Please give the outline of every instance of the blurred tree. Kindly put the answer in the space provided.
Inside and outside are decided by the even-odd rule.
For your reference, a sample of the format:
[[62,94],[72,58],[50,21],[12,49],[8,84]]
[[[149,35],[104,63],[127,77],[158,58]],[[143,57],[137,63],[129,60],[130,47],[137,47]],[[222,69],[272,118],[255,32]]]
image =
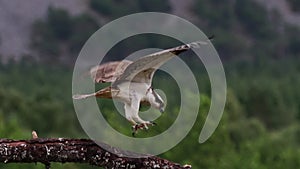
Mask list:
[[219,28],[221,28],[225,30],[230,30],[233,25],[235,21],[235,17],[233,11],[233,1],[227,0],[223,1],[217,0],[196,0],[194,5],[193,8],[194,11],[202,22],[204,22],[206,26],[210,29],[218,27]]
[[[55,36],[53,32],[49,26],[45,23],[41,21],[36,21],[33,25],[31,40],[31,46],[32,48],[37,50],[42,56],[45,55],[50,55],[53,57],[57,56],[59,53],[58,39]],[[49,62],[51,60],[50,58]],[[47,58],[42,58],[45,59]]]
[[296,12],[300,12],[300,2],[297,0],[287,0],[287,1],[289,5],[292,10],[292,11]]
[[36,50],[40,56],[41,61],[45,62],[48,64],[54,64],[61,63],[66,64],[73,63],[77,54],[80,50],[85,42],[99,27],[97,23],[91,16],[86,14],[82,14],[77,16],[70,16],[66,10],[50,7],[48,10],[47,20],[43,21],[36,21],[33,25],[33,29],[31,37],[31,44],[32,48]]
[[49,7],[48,12],[47,18],[48,26],[49,26],[51,31],[53,31],[54,35],[59,39],[65,40],[69,38],[72,33],[72,26],[73,26],[71,18],[69,14],[66,10]]
[[248,56],[247,55],[248,49],[247,50],[248,45],[244,40],[245,38],[238,35],[238,33],[231,32],[225,31],[221,29],[214,29],[214,34],[216,37],[216,39],[212,41],[220,56],[223,60],[241,60]]
[[288,43],[287,50],[286,52],[295,57],[299,56],[300,54],[300,47],[299,49],[300,43],[300,31],[299,27],[293,26],[287,26],[286,31],[286,32],[288,39]]
[[[261,169],[274,168],[299,168],[299,139],[300,101],[299,78],[300,69],[299,54],[299,28],[286,25],[277,25],[270,21],[270,14],[261,6],[253,1],[247,0],[243,1],[197,0],[192,8],[199,19],[200,28],[217,36],[212,42],[216,47],[222,58],[239,58],[225,63],[225,69],[229,86],[226,107],[222,120],[216,131],[208,141],[202,144],[198,143],[199,132],[202,127],[210,105],[210,85],[208,77],[204,78],[205,72],[197,62],[193,62],[192,68],[201,88],[205,92],[201,96],[201,105],[196,123],[186,138],[178,145],[161,156],[177,162],[192,164],[194,168],[216,168],[220,169],[237,168]],[[29,138],[31,130],[37,130],[40,136],[50,137],[54,136],[65,137],[86,137],[76,119],[71,98],[71,90],[70,86],[72,73],[69,69],[57,66],[62,45],[67,47],[71,53],[76,53],[84,43],[87,38],[99,27],[92,17],[86,15],[70,16],[67,12],[53,8],[49,10],[47,20],[34,22],[32,38],[33,44],[41,56],[51,55],[44,64],[28,64],[24,62],[17,64],[11,61],[6,65],[0,65],[0,133],[2,137],[19,138]],[[109,1],[91,0],[91,7],[105,17],[109,19],[136,12],[152,10],[169,10],[167,2],[156,2],[117,0]],[[149,34],[144,36],[136,36],[126,39],[115,46],[107,55],[107,60],[121,59],[134,51],[148,47],[156,47],[165,48],[174,46],[179,43],[173,39]],[[139,133],[138,137],[145,137],[154,136],[166,130],[176,120],[179,109],[180,98],[173,94],[167,96],[168,102],[166,112],[156,120],[159,125],[146,132]],[[130,136],[130,126],[126,121],[115,109],[111,101],[98,99],[99,105],[105,117],[114,128],[126,135]],[[178,87],[171,77],[159,71],[154,80],[154,86],[161,89],[167,93],[177,93]],[[65,165],[55,164],[55,168],[86,168],[86,166],[69,164]],[[0,168],[20,168],[20,165],[0,165]],[[45,168],[39,164],[36,168]],[[53,61],[56,66],[48,64]],[[244,61],[238,61],[244,56]],[[28,165],[30,169],[36,166]]]
[[91,0],[90,3],[90,7],[98,13],[105,16],[106,17],[114,19],[118,17],[120,17],[134,13],[141,12],[166,12],[170,11],[171,6],[170,6],[168,1],[155,0],[151,1],[145,0],[138,1],[124,0],[110,0],[112,1],[106,0],[101,1],[95,0]]
[[98,13],[107,17],[115,19],[115,18],[130,14],[135,12],[139,12],[138,6],[136,1],[124,0],[110,0],[112,1],[107,0],[101,1],[95,0],[91,0],[90,3],[91,8],[97,12]]
[[108,15],[112,15],[113,13],[113,1],[109,0],[91,0],[90,3],[91,8],[96,11],[106,16]]
[[83,46],[84,44],[93,33],[96,32],[99,27],[95,20],[90,16],[86,14],[81,14],[83,15],[76,16],[72,18],[73,26],[73,32],[70,37],[70,49],[72,53],[76,53],[77,54]]
[[241,1],[236,1],[235,5],[235,9],[236,15],[240,22],[244,25],[248,32],[253,34],[256,38],[260,39],[264,38],[268,38],[272,37],[273,32],[272,31],[271,24],[268,20],[268,14],[266,10],[256,2],[251,0],[245,0]]
[[[196,168],[218,168],[222,169],[243,167],[251,169],[266,168],[281,168],[287,165],[296,168],[299,164],[298,156],[299,152],[299,134],[300,128],[294,116],[299,107],[299,92],[298,87],[300,83],[298,76],[300,69],[299,63],[294,60],[269,61],[268,66],[263,62],[248,64],[244,62],[231,63],[229,68],[226,64],[227,79],[230,87],[225,111],[220,124],[211,138],[203,144],[198,143],[199,132],[202,127],[210,107],[210,99],[205,94],[201,94],[201,105],[196,123],[186,138],[175,147],[161,156],[176,162],[192,164]],[[30,138],[31,130],[37,130],[40,137],[86,137],[77,121],[72,105],[70,83],[71,85],[71,71],[64,68],[27,64],[23,62],[22,64],[12,63],[8,65],[0,65],[0,132],[2,137],[19,138]],[[180,98],[172,95],[167,95],[168,101],[166,112],[155,121],[159,124],[146,132],[140,132],[137,137],[145,137],[154,136],[168,129],[176,119],[178,114]],[[115,109],[111,100],[98,99],[100,108],[108,122],[117,130],[126,135],[130,136],[131,131],[128,123]],[[160,72],[156,77],[155,88],[160,88],[168,94],[178,90],[176,83],[169,83],[173,79]],[[54,164],[55,168],[87,168],[87,166],[68,164],[64,165]],[[24,164],[16,165],[11,164],[7,165],[0,165],[0,168],[19,168]],[[24,165],[30,168],[45,168],[39,164],[37,166],[31,165]],[[199,77],[205,72],[194,72]],[[278,65],[285,67],[285,69],[278,69]],[[201,80],[201,84],[206,83]],[[190,115],[187,111],[186,116]]]
[[146,12],[166,12],[170,11],[171,7],[168,1],[154,0],[150,1],[148,0],[142,0],[138,1],[139,6],[141,11]]

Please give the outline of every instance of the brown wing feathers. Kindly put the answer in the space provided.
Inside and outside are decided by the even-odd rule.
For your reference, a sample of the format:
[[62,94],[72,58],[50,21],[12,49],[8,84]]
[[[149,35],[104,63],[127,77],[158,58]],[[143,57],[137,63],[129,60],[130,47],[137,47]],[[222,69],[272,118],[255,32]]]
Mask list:
[[121,61],[110,62],[100,65],[94,66],[96,67],[91,68],[90,73],[91,76],[95,83],[99,83],[114,82],[124,71],[128,65],[132,63],[133,62],[126,60]]
[[[198,41],[194,42],[169,49],[148,55],[149,56],[142,57],[134,62],[126,60],[120,61],[116,61],[107,63],[93,67],[90,71],[91,76],[96,83],[100,83],[120,81],[126,80],[129,76],[131,79],[129,80],[135,80],[141,82],[151,82],[152,76],[156,69],[164,63],[174,56],[179,54],[192,48],[198,48],[202,45],[208,44],[207,41]],[[209,40],[213,38],[214,37],[210,37]],[[136,77],[130,77],[134,75]]]

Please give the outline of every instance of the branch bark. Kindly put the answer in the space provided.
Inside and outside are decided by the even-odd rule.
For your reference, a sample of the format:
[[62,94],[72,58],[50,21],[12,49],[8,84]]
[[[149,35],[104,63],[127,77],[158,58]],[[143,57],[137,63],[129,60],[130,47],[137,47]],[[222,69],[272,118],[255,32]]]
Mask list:
[[[192,168],[189,166],[183,166],[155,156],[136,158],[132,158],[123,156],[119,152],[124,152],[124,151],[110,146],[105,144],[101,144],[100,146],[93,141],[88,139],[76,139],[54,138],[49,139],[41,138],[35,138],[37,139],[26,140],[22,140],[0,139],[0,162],[7,163],[31,163],[40,162],[45,164],[46,168],[50,168],[50,162],[59,162],[63,163],[68,162],[83,163],[87,163],[91,165],[108,168],[123,169],[150,169],[154,168],[175,169],[183,169]],[[108,146],[111,151],[106,151]],[[106,149],[102,148],[106,146]]]

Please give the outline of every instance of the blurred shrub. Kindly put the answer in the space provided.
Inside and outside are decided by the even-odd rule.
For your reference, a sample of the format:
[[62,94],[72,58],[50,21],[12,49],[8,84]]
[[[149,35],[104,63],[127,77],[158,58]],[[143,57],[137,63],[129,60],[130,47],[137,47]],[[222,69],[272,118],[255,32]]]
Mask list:
[[[60,133],[65,136],[78,134],[79,133],[75,130],[81,131],[78,127],[76,130],[77,121],[73,110],[71,96],[71,72],[61,68],[50,68],[48,69],[43,66],[35,64],[25,65],[19,65],[13,64],[16,66],[2,66],[2,70],[0,76],[1,81],[0,85],[2,89],[5,88],[5,91],[0,90],[0,98],[2,101],[0,104],[0,111],[4,113],[6,120],[13,119],[17,119],[21,129],[28,129],[30,134],[31,130],[35,130],[42,135],[48,135]],[[60,127],[64,125],[64,129]]]
[[15,90],[11,89],[7,90],[0,89],[0,101],[1,99],[0,106],[0,137],[2,138],[21,139],[26,138],[30,138],[31,134],[31,131],[25,128],[20,124],[21,120],[19,116],[20,116],[20,112],[24,112],[28,111],[26,104],[19,92]]
[[245,104],[248,113],[257,117],[263,121],[269,128],[276,128],[281,126],[290,124],[290,122],[294,120],[295,115],[290,112],[287,112],[286,106],[284,105],[284,101],[279,91],[280,89],[276,87],[272,86],[268,86],[264,84],[256,84],[252,85],[250,84],[248,92],[245,102],[248,103],[252,103],[250,104]]

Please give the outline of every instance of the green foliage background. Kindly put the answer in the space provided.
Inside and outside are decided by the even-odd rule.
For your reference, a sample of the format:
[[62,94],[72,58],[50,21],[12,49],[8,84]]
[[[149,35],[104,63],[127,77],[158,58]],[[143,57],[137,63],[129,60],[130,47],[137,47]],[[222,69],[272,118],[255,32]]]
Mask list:
[[[263,7],[251,0],[238,1],[196,0],[191,10],[198,19],[196,24],[209,35],[213,34],[217,37],[212,41],[223,60],[228,83],[226,108],[221,122],[213,136],[206,143],[198,144],[198,137],[210,105],[210,85],[205,70],[199,61],[189,52],[180,57],[189,64],[197,79],[201,94],[201,104],[197,121],[192,130],[184,140],[174,148],[159,156],[183,164],[191,164],[193,168],[222,169],[237,169],[300,168],[300,128],[299,124],[300,116],[300,52],[300,32],[298,27],[286,24],[276,17],[278,13],[268,13]],[[22,61],[0,65],[0,138],[31,139],[31,130],[36,130],[40,137],[62,137],[83,138],[87,137],[79,124],[73,107],[71,94],[72,66],[81,47],[90,35],[101,26],[94,18],[87,14],[72,17],[63,9],[49,8],[47,20],[38,20],[33,24],[32,35],[32,46],[40,55],[40,61],[29,61],[26,56]],[[170,11],[172,7],[165,1],[138,1],[119,0],[107,1],[90,0],[91,8],[99,15],[108,19],[116,18],[133,12],[150,11]],[[179,108],[178,103],[180,99],[174,94],[178,89],[177,85],[172,85],[172,79],[162,72],[158,72],[154,79],[154,87],[164,90],[167,95],[168,101],[166,112],[157,121],[158,125],[145,132],[139,133],[138,137],[147,137],[158,134],[168,128],[176,118]],[[106,60],[116,60],[141,48],[154,46],[164,48],[180,44],[171,38],[152,36],[141,37],[133,37],[117,45],[107,56]],[[124,134],[130,135],[130,125],[118,114],[111,101],[99,99],[99,106],[103,109],[104,115],[113,127]],[[45,168],[40,164],[1,164],[0,168]],[[84,168],[97,168],[92,166],[73,164],[54,164],[53,168],[79,169]],[[124,8],[122,4],[126,4],[129,8]],[[137,44],[130,49],[132,43]],[[60,55],[67,56],[61,59]],[[292,4],[297,2],[290,0]]]

